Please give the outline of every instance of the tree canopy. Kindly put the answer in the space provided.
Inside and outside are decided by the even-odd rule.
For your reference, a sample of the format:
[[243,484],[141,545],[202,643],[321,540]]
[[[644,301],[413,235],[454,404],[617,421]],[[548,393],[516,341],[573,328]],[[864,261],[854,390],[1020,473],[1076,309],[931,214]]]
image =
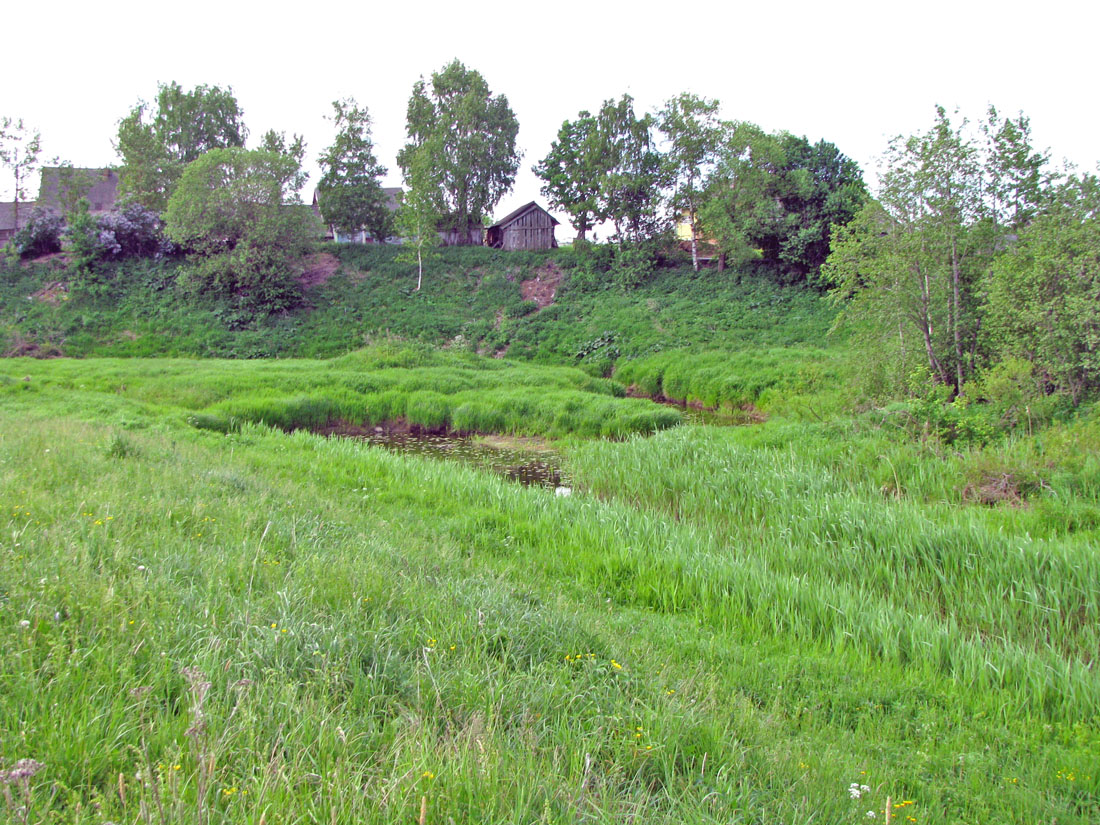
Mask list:
[[581,111],[575,120],[563,122],[548,154],[531,169],[544,182],[540,191],[549,201],[552,207],[565,211],[569,215],[578,240],[585,241],[588,230],[606,218],[602,193],[603,181],[609,170],[609,155],[604,151],[603,136],[598,127],[598,119],[586,111]]
[[386,204],[386,197],[380,182],[387,170],[375,158],[371,134],[371,119],[366,107],[360,108],[353,98],[333,102],[334,114],[333,119],[337,132],[334,142],[318,159],[323,174],[318,185],[320,210],[326,222],[347,233],[353,233],[365,228],[375,240],[383,240],[391,234],[393,227],[392,216]]
[[685,218],[690,230],[693,268],[699,271],[698,238],[701,230],[699,212],[705,200],[705,180],[712,170],[723,133],[723,127],[718,118],[719,103],[715,100],[707,100],[688,93],[683,93],[666,102],[658,114],[658,126],[665,138],[666,150],[664,161],[673,190],[670,202],[671,208]]
[[806,138],[783,132],[769,135],[753,123],[743,122],[729,125],[719,151],[715,170],[708,180],[708,195],[701,209],[704,232],[716,240],[722,252],[738,261],[757,256],[787,282],[816,281],[816,274],[828,255],[831,226],[845,226],[859,210],[867,196],[859,166],[826,140],[812,145]]
[[493,95],[483,77],[455,59],[441,71],[432,74],[430,86],[422,77],[414,86],[407,110],[407,132],[409,140],[398,156],[398,163],[407,176],[417,150],[429,143],[433,145],[430,174],[435,183],[437,207],[451,228],[463,231],[481,222],[512,187],[521,155],[515,146],[519,124],[504,95]]
[[290,156],[269,150],[212,149],[187,166],[169,201],[166,216],[166,232],[171,239],[190,255],[191,265],[185,276],[185,283],[198,292],[227,299],[247,313],[267,313],[288,308],[300,300],[300,287],[295,277],[298,261],[318,232],[308,207],[283,201],[294,199],[286,184],[295,177],[296,161]]
[[856,331],[870,363],[878,363],[888,389],[903,385],[909,375],[922,370],[953,394],[966,392],[967,383],[998,361],[1023,358],[1048,389],[1059,389],[1077,398],[1083,389],[1100,381],[1100,370],[1092,353],[1100,339],[1095,303],[1100,276],[1095,263],[1100,250],[1096,228],[1096,181],[1087,175],[1054,188],[1045,169],[1046,155],[1032,149],[1027,118],[1001,119],[993,107],[981,131],[987,138],[983,146],[965,121],[955,124],[941,106],[931,127],[927,132],[896,138],[890,145],[876,201],[868,202],[854,222],[836,232],[825,271],[844,305],[842,320]]
[[120,172],[120,194],[157,211],[163,210],[185,167],[205,152],[217,148],[243,147],[247,134],[242,112],[231,90],[201,85],[188,92],[173,82],[160,85],[155,107],[140,101],[119,124],[116,149],[122,161]]

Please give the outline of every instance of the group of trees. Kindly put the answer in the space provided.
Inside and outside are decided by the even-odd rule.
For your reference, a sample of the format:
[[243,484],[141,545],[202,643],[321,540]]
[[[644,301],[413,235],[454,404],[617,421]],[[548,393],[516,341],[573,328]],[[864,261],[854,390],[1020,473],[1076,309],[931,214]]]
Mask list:
[[[995,364],[1017,384],[1077,398],[1100,387],[1100,182],[1091,174],[1053,173],[1046,154],[1035,150],[1027,117],[1003,118],[992,106],[979,126],[954,122],[941,107],[929,131],[891,142],[877,195],[869,198],[858,166],[829,143],[720,118],[718,102],[685,93],[640,116],[628,94],[563,123],[547,155],[533,166],[552,205],[567,213],[582,243],[596,226],[609,223],[626,253],[680,221],[688,227],[696,269],[702,240],[735,265],[758,259],[785,281],[831,286],[848,322],[888,388],[896,388],[923,374],[955,395]],[[138,103],[119,124],[117,144],[124,209],[111,216],[90,216],[75,172],[58,180],[69,226],[42,214],[29,223],[23,242],[31,250],[51,250],[66,231],[78,266],[88,271],[106,259],[178,249],[191,257],[182,282],[200,292],[229,297],[242,307],[263,313],[291,306],[299,297],[294,268],[317,228],[298,194],[305,182],[303,138],[270,130],[255,149],[245,149],[248,130],[232,90],[201,86],[187,92],[174,83],[161,86],[154,104]],[[519,126],[505,96],[493,93],[482,76],[456,60],[414,85],[407,110],[407,143],[398,155],[406,190],[395,216],[380,183],[386,170],[375,157],[369,111],[350,98],[333,103],[334,142],[321,153],[320,205],[324,220],[347,232],[365,229],[377,240],[400,234],[420,274],[441,230],[469,240],[512,185],[521,159],[515,143]],[[14,178],[17,209],[38,161],[40,137],[21,121],[0,119],[0,161]]]
[[574,120],[564,122],[547,156],[533,168],[544,183],[542,192],[554,206],[568,213],[580,240],[598,223],[612,222],[617,239],[636,241],[654,237],[672,222],[683,222],[689,229],[693,266],[699,268],[699,239],[715,244],[722,259],[739,263],[759,257],[787,281],[812,279],[827,255],[831,225],[849,222],[867,197],[859,166],[826,140],[816,144],[787,133],[769,135],[752,123],[721,121],[718,102],[685,93],[670,99],[655,113],[637,116],[630,96],[606,101],[595,116],[584,110]]
[[877,364],[884,391],[892,391],[923,374],[953,394],[984,391],[977,380],[995,366],[1005,380],[1030,393],[1061,393],[1077,401],[1087,390],[1100,388],[1100,233],[1096,219],[1100,204],[1100,184],[1093,174],[1053,173],[1046,154],[1034,149],[1027,117],[1004,118],[993,107],[976,130],[963,121],[955,125],[941,107],[929,131],[891,142],[877,198],[868,202],[851,223],[837,228],[825,273],[844,308],[842,317],[857,331],[868,365]]

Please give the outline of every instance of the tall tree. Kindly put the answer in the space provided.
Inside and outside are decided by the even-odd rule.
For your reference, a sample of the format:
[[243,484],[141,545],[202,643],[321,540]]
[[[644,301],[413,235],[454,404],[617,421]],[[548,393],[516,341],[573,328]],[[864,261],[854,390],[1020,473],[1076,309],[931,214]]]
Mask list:
[[160,84],[155,109],[140,101],[119,124],[116,149],[122,161],[120,172],[120,193],[154,210],[163,211],[174,187],[186,166],[208,150],[218,148],[243,147],[247,134],[241,110],[231,90],[201,85],[187,93],[173,81],[171,84]]
[[1065,393],[1076,403],[1086,392],[1100,389],[1100,181],[1092,174],[1070,177],[1042,199],[1050,202],[1033,214],[1030,221],[1020,229],[1017,241],[998,255],[984,284],[983,339],[994,357],[999,359],[1016,358],[1027,360],[1045,388]]
[[433,73],[430,86],[421,78],[414,86],[407,110],[407,132],[409,141],[398,156],[399,166],[408,175],[416,150],[429,143],[439,148],[433,153],[431,173],[438,191],[437,200],[451,228],[460,231],[467,240],[470,227],[478,225],[512,186],[518,169],[520,154],[516,147],[518,123],[505,95],[493,95],[484,79],[477,71],[467,68],[456,59],[439,72]]
[[563,210],[569,215],[579,241],[585,241],[588,230],[606,218],[602,189],[603,181],[609,171],[609,158],[596,117],[582,110],[574,121],[564,121],[549,152],[532,170],[544,183],[540,191],[553,207]]
[[650,115],[636,116],[632,99],[628,94],[619,99],[605,101],[597,117],[603,151],[607,154],[608,171],[602,180],[602,195],[607,219],[614,222],[617,239],[633,242],[654,238],[665,227],[661,211],[663,190],[667,182],[667,173],[652,136],[653,119]]
[[916,338],[930,374],[957,392],[975,369],[979,326],[977,282],[991,255],[978,152],[964,130],[966,125],[953,126],[944,109],[938,106],[935,122],[927,133],[894,139],[888,151],[877,204],[869,204],[853,226],[836,234],[826,276],[837,285],[836,296],[851,299],[845,311],[848,317],[871,328],[890,328],[899,323],[897,342],[901,351],[913,353],[912,339]]
[[858,164],[842,154],[833,144],[823,140],[813,145],[805,138],[783,132],[769,135],[753,124],[742,121],[729,127],[719,153],[719,161],[709,182],[708,201],[703,210],[708,232],[718,239],[723,252],[737,256],[757,253],[782,279],[790,282],[815,281],[817,272],[828,255],[831,226],[846,224],[859,210],[867,196]]
[[360,108],[353,97],[333,102],[334,114],[332,119],[337,131],[334,142],[318,159],[323,174],[318,184],[320,209],[325,221],[346,233],[356,233],[365,227],[376,241],[384,241],[392,232],[392,218],[380,181],[387,171],[375,158],[371,134],[371,120],[366,107]]
[[287,157],[293,161],[293,166],[288,166],[288,172],[289,176],[283,183],[288,195],[298,199],[301,190],[308,178],[308,174],[304,169],[304,162],[306,147],[304,136],[294,133],[288,141],[286,132],[278,132],[274,129],[270,129],[262,136],[259,148],[268,151]]
[[777,181],[784,162],[780,141],[749,121],[727,124],[714,169],[706,181],[706,195],[700,207],[700,220],[704,233],[717,243],[721,263],[728,261],[736,265],[760,256],[760,236],[766,228],[775,226],[782,222],[784,214],[776,190]]
[[665,144],[664,160],[673,188],[670,205],[678,217],[686,218],[691,235],[692,264],[695,271],[699,271],[698,239],[701,229],[699,213],[704,199],[705,182],[714,166],[719,145],[724,130],[718,118],[719,101],[705,99],[689,93],[683,93],[667,101],[658,114],[658,127],[664,136]]
[[1032,144],[1030,120],[1020,112],[1016,118],[1002,118],[992,104],[987,111],[987,118],[981,127],[986,140],[986,183],[992,217],[998,225],[1013,231],[1021,230],[1036,215],[1051,177],[1044,171],[1049,159],[1049,153],[1035,150]]
[[11,171],[14,179],[13,197],[14,227],[19,228],[19,204],[27,199],[27,182],[37,168],[40,151],[40,132],[27,128],[22,120],[3,117],[0,121],[0,162]]

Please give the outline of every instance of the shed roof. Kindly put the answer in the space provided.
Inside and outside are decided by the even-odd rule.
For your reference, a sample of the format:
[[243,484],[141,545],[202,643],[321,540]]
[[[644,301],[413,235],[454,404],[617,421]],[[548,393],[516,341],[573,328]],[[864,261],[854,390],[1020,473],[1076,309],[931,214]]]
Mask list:
[[556,219],[545,209],[535,201],[532,201],[527,204],[518,208],[496,222],[492,224],[487,228],[500,228],[514,221],[532,209],[537,209],[547,214],[555,226],[561,223]]

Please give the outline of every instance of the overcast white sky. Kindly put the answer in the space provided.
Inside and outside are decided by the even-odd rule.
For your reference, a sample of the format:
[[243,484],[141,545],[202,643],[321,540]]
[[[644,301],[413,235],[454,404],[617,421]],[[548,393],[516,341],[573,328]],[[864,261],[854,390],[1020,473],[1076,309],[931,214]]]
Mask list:
[[[197,1],[168,4],[114,0],[93,3],[40,1],[6,8],[0,115],[19,117],[42,132],[43,155],[90,167],[118,163],[111,144],[119,121],[139,99],[153,100],[159,82],[232,86],[254,142],[269,128],[305,134],[311,179],[302,195],[308,199],[317,178],[315,156],[332,140],[331,100],[351,95],[371,110],[378,159],[390,169],[385,185],[401,185],[395,156],[405,139],[405,108],[414,82],[457,58],[484,75],[494,93],[506,94],[519,120],[523,160],[515,188],[496,208],[497,217],[541,195],[530,166],[546,154],[562,121],[629,91],[640,111],[650,109],[682,90],[721,100],[724,116],[832,142],[870,173],[890,137],[929,128],[937,102],[978,120],[990,102],[1009,115],[1021,110],[1030,117],[1037,145],[1090,170],[1100,158],[1100,108],[1094,101],[1098,77],[1095,41],[1100,15],[1097,3],[940,0],[911,3],[859,0],[650,4],[645,2],[527,3],[398,2],[252,3]],[[12,198],[6,174],[0,181],[0,200]]]

